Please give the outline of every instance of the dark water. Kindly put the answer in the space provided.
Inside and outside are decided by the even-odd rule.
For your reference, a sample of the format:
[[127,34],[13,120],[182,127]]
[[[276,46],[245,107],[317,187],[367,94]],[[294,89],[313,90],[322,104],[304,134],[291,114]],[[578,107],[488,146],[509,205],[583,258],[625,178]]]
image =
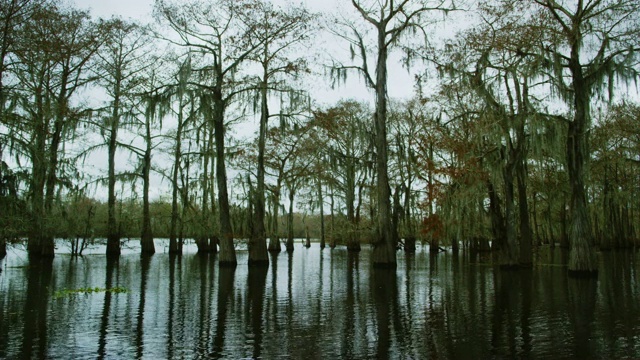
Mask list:
[[[103,255],[88,255],[76,260],[61,254],[51,261],[29,263],[23,250],[13,248],[0,263],[0,358],[111,359],[220,358],[364,359],[369,358],[420,359],[553,358],[640,358],[640,256],[632,253],[602,253],[598,280],[568,279],[560,250],[538,255],[539,264],[532,271],[504,272],[487,265],[487,259],[441,253],[433,257],[421,247],[414,256],[398,252],[399,265],[396,271],[370,269],[368,248],[354,256],[341,249],[321,251],[315,243],[310,250],[298,246],[292,256],[285,253],[273,257],[269,270],[247,269],[245,252],[238,253],[239,265],[235,270],[218,268],[216,258],[188,253],[179,258],[160,253],[145,259],[134,253],[124,255],[116,262],[108,262]],[[53,298],[56,290],[92,287],[109,288],[126,287],[127,293],[102,292]]]

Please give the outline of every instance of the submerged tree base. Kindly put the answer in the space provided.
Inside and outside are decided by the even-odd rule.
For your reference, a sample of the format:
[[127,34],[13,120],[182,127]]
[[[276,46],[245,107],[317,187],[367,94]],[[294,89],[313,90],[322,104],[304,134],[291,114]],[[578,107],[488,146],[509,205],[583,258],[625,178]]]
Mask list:
[[569,269],[567,273],[568,276],[572,278],[597,278],[598,276],[598,270],[573,270]]
[[372,265],[373,268],[378,269],[396,269],[397,267],[397,263],[393,262],[373,262]]
[[404,240],[404,251],[408,253],[415,253],[416,251],[416,238],[414,237],[406,237]]
[[267,259],[265,260],[249,260],[248,262],[248,266],[253,267],[268,267],[269,265],[269,260]]
[[232,268],[238,267],[237,266],[237,261],[219,261],[218,263],[219,267]]
[[268,248],[267,247],[268,252],[273,253],[279,253],[282,251],[282,247],[280,241],[280,239],[275,237],[273,237],[269,239]]
[[519,265],[521,264],[500,264],[499,266],[500,270],[505,271],[517,271],[523,268]]

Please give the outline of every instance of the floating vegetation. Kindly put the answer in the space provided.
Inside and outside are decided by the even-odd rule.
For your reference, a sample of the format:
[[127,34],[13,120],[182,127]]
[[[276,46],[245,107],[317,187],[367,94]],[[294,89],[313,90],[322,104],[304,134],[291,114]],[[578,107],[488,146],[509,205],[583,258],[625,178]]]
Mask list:
[[104,288],[94,287],[96,288],[65,289],[59,290],[54,292],[53,297],[57,299],[65,297],[73,296],[77,294],[89,294],[105,292],[116,293],[126,293],[127,289],[122,287]]

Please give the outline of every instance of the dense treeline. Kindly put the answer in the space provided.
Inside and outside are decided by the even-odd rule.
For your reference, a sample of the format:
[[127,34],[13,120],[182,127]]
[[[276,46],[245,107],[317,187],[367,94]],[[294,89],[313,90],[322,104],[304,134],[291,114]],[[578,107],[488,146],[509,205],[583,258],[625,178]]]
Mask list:
[[[544,244],[571,248],[569,271],[581,273],[596,272],[595,250],[637,246],[640,221],[640,106],[633,100],[637,93],[640,4],[632,0],[560,1],[483,1],[459,7],[452,1],[351,1],[349,15],[314,14],[300,6],[278,6],[263,0],[188,2],[156,0],[151,26],[120,19],[93,19],[89,13],[48,0],[1,0],[0,129],[0,252],[8,239],[27,237],[30,256],[54,256],[54,238],[107,238],[107,255],[118,256],[122,237],[140,237],[143,253],[154,253],[153,237],[168,237],[170,253],[180,253],[184,239],[194,238],[200,252],[219,252],[220,264],[235,265],[234,240],[248,239],[250,265],[268,264],[267,251],[292,251],[294,237],[319,238],[321,247],[343,244],[357,252],[363,242],[373,244],[373,265],[394,267],[396,248],[414,252],[416,241],[428,242],[434,251],[446,246],[499,251],[501,266],[531,266],[533,248]],[[347,99],[329,105],[315,98],[310,86],[324,76],[338,88],[352,76],[359,76],[371,90],[371,102]],[[415,77],[413,97],[397,100],[389,89],[389,71],[399,57]],[[308,50],[326,51],[313,41],[327,33],[348,49],[325,60]],[[457,35],[437,41],[435,24],[453,27],[457,14],[472,20],[469,29],[460,26]],[[151,198],[152,177],[158,175],[167,189],[161,200]],[[242,139],[236,132],[243,122],[257,121],[257,133]],[[106,204],[93,199],[97,190],[106,192]]]

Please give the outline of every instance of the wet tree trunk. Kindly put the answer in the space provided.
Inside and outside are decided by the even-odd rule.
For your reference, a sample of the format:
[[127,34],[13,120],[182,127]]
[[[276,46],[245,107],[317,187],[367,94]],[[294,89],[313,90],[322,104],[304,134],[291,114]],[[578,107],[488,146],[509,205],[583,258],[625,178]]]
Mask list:
[[305,242],[305,246],[306,248],[310,248],[311,246],[311,242],[309,226],[307,224],[305,227],[305,238],[306,238]]
[[356,222],[355,209],[356,185],[355,162],[351,159],[351,155],[350,153],[347,154],[348,164],[346,167],[346,173],[345,180],[346,184],[345,199],[346,205],[348,226],[347,237],[347,250],[357,252],[361,251],[360,239],[358,225]]
[[620,231],[620,236],[615,243],[615,246],[620,249],[628,248],[632,238],[632,230],[630,214],[628,205],[625,205],[620,206],[618,214],[618,219]]
[[293,209],[294,205],[295,189],[294,185],[289,185],[289,208],[287,226],[288,231],[287,232],[286,251],[291,254],[294,250],[294,227],[293,229],[294,216]]
[[36,105],[39,109],[36,115],[37,119],[34,131],[33,149],[31,154],[32,166],[32,173],[30,185],[31,215],[31,220],[32,226],[30,227],[28,245],[28,253],[30,257],[38,257],[42,255],[42,244],[45,231],[45,222],[44,191],[46,170],[45,157],[45,141],[47,124],[42,114],[42,98],[41,94],[36,94]]
[[[49,149],[49,153],[45,199],[45,214],[49,219],[53,212],[53,204],[55,196],[55,190],[57,183],[57,173],[59,161],[59,148],[62,142],[62,133],[64,128],[65,114],[67,111],[67,84],[69,80],[69,74],[66,66],[61,75],[60,91],[56,100],[57,104],[56,114],[54,122],[53,132],[51,134],[51,141]],[[54,237],[48,234],[41,237],[41,256],[46,257],[54,257]]]
[[222,91],[220,87],[222,84],[222,79],[218,79],[219,86],[214,90],[214,95],[216,99],[214,106],[214,128],[216,151],[216,179],[218,187],[218,196],[220,224],[220,238],[219,266],[236,266],[237,262],[233,239],[233,232],[231,223],[229,202],[227,184],[227,180],[225,160],[224,130],[224,117],[225,103],[222,99]]
[[537,193],[535,191],[532,195],[533,203],[532,205],[533,207],[532,211],[533,215],[533,226],[532,235],[535,230],[535,244],[536,246],[540,246],[542,242],[541,238],[540,229],[540,225],[538,219]]
[[141,239],[141,253],[149,255],[155,253],[155,249],[151,224],[150,205],[149,195],[150,181],[151,158],[152,146],[150,119],[146,119],[145,124],[146,146],[144,154],[142,174],[143,182],[143,215]]
[[608,167],[605,167],[604,180],[604,184],[602,194],[603,200],[602,204],[603,216],[603,223],[604,231],[600,234],[597,230],[596,234],[601,235],[600,236],[600,251],[607,251],[611,250],[612,246],[613,238],[612,213],[612,199],[610,186],[608,176],[607,178]]
[[331,217],[330,226],[331,235],[330,240],[330,248],[333,249],[336,247],[336,242],[335,221],[335,199],[333,186],[330,186],[330,219]]
[[491,181],[487,181],[489,200],[489,210],[491,221],[493,237],[492,248],[495,251],[500,249],[505,246],[506,238],[506,230],[505,219],[502,213],[500,205],[500,199],[492,182]]
[[[416,250],[416,229],[415,229],[411,210],[412,206],[411,202],[412,198],[411,190],[413,181],[412,168],[411,166],[407,166],[408,177],[407,185],[404,194],[404,211],[403,218],[405,230],[404,251],[410,253],[414,253]],[[429,145],[429,151],[430,163],[427,172],[428,202],[428,213],[429,217],[433,213],[432,208],[433,190],[433,180],[431,167],[433,156],[433,146]]]
[[213,143],[213,129],[209,127],[205,127],[204,129],[206,137],[203,136],[203,149],[204,157],[203,155],[202,192],[201,219],[199,229],[199,235],[196,241],[197,248],[199,254],[206,254],[211,252],[210,239],[211,232],[210,229],[211,219],[208,202],[209,198],[209,193],[212,187],[210,184],[209,173],[209,164],[212,159]]
[[[41,247],[43,235],[45,231],[45,215],[42,190],[41,192],[37,189],[33,189],[31,194],[32,198],[31,221],[32,225],[29,233],[28,248],[28,253],[30,257],[37,257],[42,256],[42,247]],[[43,187],[45,182],[40,180],[41,176],[34,171],[32,183],[32,189],[40,185],[37,184],[42,184]],[[38,166],[34,162],[34,167]]]
[[560,239],[560,247],[564,249],[569,249],[570,245],[569,246],[568,224],[569,220],[568,218],[567,201],[564,196],[561,205],[562,207],[560,211],[560,226],[561,230]]
[[517,243],[516,220],[515,202],[514,193],[514,178],[513,174],[514,164],[511,163],[511,159],[509,159],[508,162],[503,170],[503,174],[505,189],[505,240],[502,247],[500,249],[501,254],[500,259],[500,266],[510,268],[518,265],[518,248]]
[[268,78],[266,64],[263,69],[263,81],[261,84],[260,96],[261,102],[261,111],[258,144],[258,162],[256,190],[252,200],[254,204],[253,223],[253,231],[249,243],[249,258],[248,260],[250,265],[268,265],[269,261],[266,240],[266,233],[264,221],[265,217],[265,157],[266,135],[269,114],[267,100],[267,92]]
[[372,262],[375,267],[396,267],[396,257],[392,226],[392,219],[389,182],[388,175],[387,114],[387,60],[388,54],[386,21],[382,21],[377,25],[378,47],[378,56],[376,66],[376,80],[375,87],[376,101],[374,119],[376,149],[377,201],[378,212],[377,217],[377,235],[373,242]]
[[[569,123],[567,138],[567,167],[571,192],[569,232],[570,250],[568,268],[569,274],[580,275],[590,275],[597,274],[598,265],[591,232],[590,220],[587,211],[587,204],[585,186],[584,182],[590,154],[588,140],[589,128],[591,124],[590,111],[591,92],[584,73],[580,58],[584,39],[581,31],[582,13],[570,18],[575,26],[567,36],[569,41],[570,55],[568,66],[571,76],[573,92],[574,119]],[[583,6],[581,1],[578,7],[579,14]],[[606,34],[604,39],[608,39]]]
[[318,197],[320,208],[320,248],[323,249],[326,247],[325,234],[325,230],[324,207],[324,202],[322,188],[322,183],[320,179],[317,180],[318,192]]
[[[183,96],[181,93],[178,103],[179,107],[177,119],[177,126],[175,142],[172,177],[172,205],[169,238],[169,254],[177,254],[182,252],[182,248],[178,246],[177,236],[178,232],[178,223],[181,222],[180,214],[178,204],[178,192],[179,188],[178,183],[178,177],[181,166],[181,162],[182,154],[181,150],[182,144],[182,135],[184,125]],[[184,207],[187,204],[183,204]]]
[[[209,221],[208,225],[210,230],[209,237],[209,249],[210,253],[214,254],[218,254],[218,247],[220,242],[219,235],[219,229],[218,222],[216,218],[217,210],[216,204],[215,181],[215,157],[213,153],[211,155],[211,161],[212,163],[209,177],[210,185],[209,195],[210,197]],[[210,138],[210,142],[214,142],[214,135],[212,130]],[[213,152],[213,145],[212,150]]]
[[398,229],[400,221],[400,217],[402,209],[400,203],[400,187],[398,186],[395,190],[393,196],[393,201],[392,224],[392,235],[395,249],[399,249],[401,245],[400,240]]
[[529,217],[529,213],[527,193],[526,178],[527,177],[525,165],[523,161],[519,160],[516,166],[516,178],[518,190],[518,202],[520,226],[520,245],[519,262],[521,266],[528,267],[532,267],[532,234]]
[[[577,119],[587,116],[583,113],[588,104],[582,104],[576,111],[576,117],[573,122],[569,124],[569,130],[567,148],[568,169],[571,188],[571,200],[568,235],[570,242],[570,251],[568,269],[570,273],[577,275],[597,274],[597,264],[596,255],[592,240],[590,223],[587,211],[587,204],[584,183],[587,149],[587,135],[584,120]],[[583,102],[576,99],[577,104]]]
[[[181,214],[181,218],[178,223],[178,229],[177,250],[176,254],[181,254],[183,249],[185,230],[185,224],[184,220],[188,217],[189,212],[191,211],[190,207],[191,205],[189,197],[190,188],[189,177],[190,161],[189,157],[186,157],[185,162],[184,168],[180,168],[180,178],[181,186],[180,195],[183,203]],[[191,146],[192,144],[190,140],[188,143],[188,153],[191,153]]]
[[115,165],[115,157],[117,146],[117,138],[120,116],[120,78],[115,78],[116,84],[114,94],[113,109],[109,131],[108,150],[108,206],[107,229],[107,245],[106,252],[107,256],[119,256],[121,252],[120,243],[120,234],[116,217],[116,201],[115,188],[116,184]]
[[269,238],[268,251],[271,252],[281,252],[281,247],[279,235],[279,217],[280,199],[280,195],[282,184],[282,177],[280,171],[277,181],[273,196],[273,205],[272,234]]
[[7,238],[3,235],[5,234],[0,234],[0,259],[2,259],[7,255],[7,251],[6,242]]

